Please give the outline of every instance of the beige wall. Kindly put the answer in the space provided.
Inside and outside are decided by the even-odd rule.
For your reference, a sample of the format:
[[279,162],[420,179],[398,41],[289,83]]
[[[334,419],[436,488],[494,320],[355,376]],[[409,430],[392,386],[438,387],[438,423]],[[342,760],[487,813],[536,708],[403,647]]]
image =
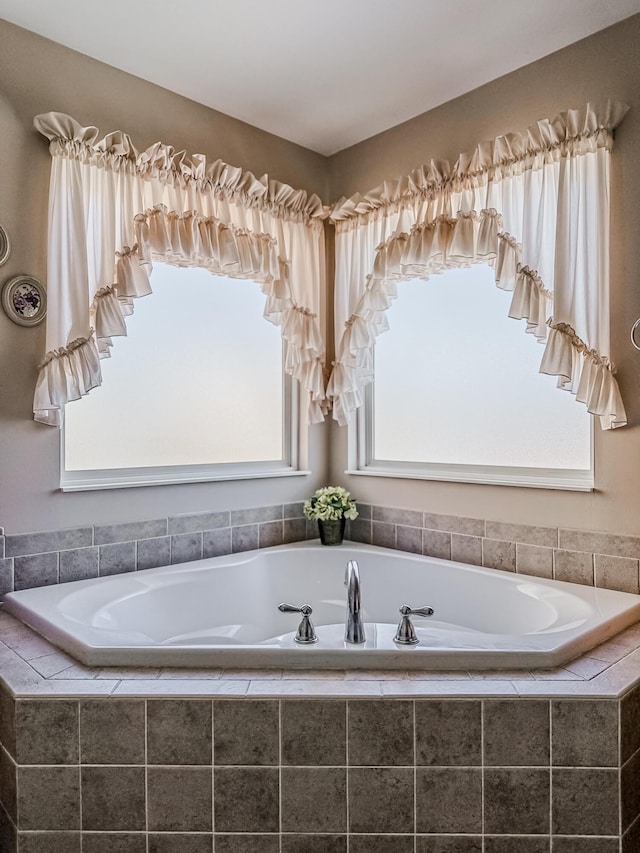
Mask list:
[[524,523],[574,526],[640,534],[640,354],[630,345],[629,332],[633,322],[640,314],[640,16],[634,17],[338,154],[329,160],[332,198],[369,190],[386,180],[405,174],[429,158],[454,160],[459,153],[506,132],[526,128],[532,121],[587,102],[613,99],[624,101],[632,107],[616,134],[612,171],[611,307],[612,322],[612,353],[631,426],[611,432],[596,431],[595,452],[597,490],[591,494],[392,479],[346,476],[346,430],[332,426],[331,480],[344,482],[358,498],[387,505]]
[[[11,25],[0,20],[0,221],[10,232],[13,248],[10,259],[0,270],[0,284],[18,273],[28,273],[46,282],[46,222],[50,160],[47,141],[32,128],[34,115],[52,110],[69,113],[84,125],[96,125],[103,133],[120,128],[128,132],[139,149],[158,140],[240,166],[259,175],[265,174],[327,198],[326,158]],[[302,499],[325,480],[326,429],[312,428],[309,459],[315,474],[303,477],[64,494],[59,491],[59,432],[31,421],[31,410],[37,365],[45,350],[45,324],[32,329],[17,327],[0,310],[0,523],[10,533],[53,529],[89,523],[154,518],[177,513],[282,503]]]
[[299,500],[328,479],[346,484],[358,498],[376,503],[515,522],[576,526],[640,534],[640,355],[629,344],[629,330],[640,309],[640,16],[635,17],[328,159],[0,21],[0,222],[8,228],[15,248],[8,263],[0,269],[0,283],[21,272],[46,279],[46,212],[50,160],[46,143],[32,128],[33,115],[50,110],[68,112],[84,124],[96,124],[103,132],[124,128],[141,148],[159,139],[192,152],[201,152],[330,198],[370,189],[382,181],[404,174],[431,157],[451,159],[478,143],[589,100],[612,98],[626,101],[632,108],[617,134],[612,177],[612,351],[632,426],[596,436],[596,493],[588,494],[346,476],[346,431],[332,424],[311,429],[311,477],[65,494],[58,492],[58,432],[31,422],[30,413],[37,364],[44,350],[44,326],[22,330],[0,312],[0,521],[10,533],[230,507],[242,507]]

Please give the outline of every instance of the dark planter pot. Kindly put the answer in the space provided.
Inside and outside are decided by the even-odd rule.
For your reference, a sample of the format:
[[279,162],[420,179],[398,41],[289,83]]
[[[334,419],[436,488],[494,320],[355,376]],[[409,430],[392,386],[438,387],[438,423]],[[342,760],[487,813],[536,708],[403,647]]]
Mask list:
[[342,544],[344,537],[346,519],[343,518],[335,521],[326,521],[318,520],[318,524],[320,539],[322,544],[327,546],[338,545]]

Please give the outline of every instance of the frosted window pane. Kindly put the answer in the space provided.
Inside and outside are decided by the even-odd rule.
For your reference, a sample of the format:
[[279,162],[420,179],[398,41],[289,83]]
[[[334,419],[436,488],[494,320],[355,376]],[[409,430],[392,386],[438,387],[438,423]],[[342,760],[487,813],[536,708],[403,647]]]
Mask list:
[[538,373],[544,347],[524,331],[524,322],[508,318],[511,294],[496,288],[493,271],[484,264],[461,270],[450,270],[424,281],[400,282],[399,296],[388,312],[390,329],[377,339],[375,353],[374,430],[374,458],[382,460],[497,466],[580,469],[590,469],[590,417],[570,393],[557,390],[555,378]]
[[200,269],[183,269],[155,263],[151,279],[153,294],[135,301],[135,313],[127,319],[128,338],[115,338],[111,358],[102,361],[103,385],[66,407],[65,428],[66,470],[79,470],[282,460],[283,454],[283,389],[282,344],[280,330],[262,318],[265,298],[256,282],[220,278]]

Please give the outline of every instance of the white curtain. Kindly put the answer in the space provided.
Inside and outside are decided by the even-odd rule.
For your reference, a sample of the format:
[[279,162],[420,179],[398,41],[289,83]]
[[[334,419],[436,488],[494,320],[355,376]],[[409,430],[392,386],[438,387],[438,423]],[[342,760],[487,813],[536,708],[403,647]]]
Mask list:
[[181,266],[201,266],[216,274],[258,281],[266,297],[264,317],[281,328],[285,349],[285,370],[300,382],[308,397],[308,421],[322,421],[324,408],[324,347],[320,314],[324,272],[324,219],[328,213],[318,197],[217,161],[208,165],[203,155],[187,156],[160,142],[139,153],[127,135],[118,131],[101,138],[96,127],[81,127],[72,117],[50,112],[36,117],[34,126],[49,139],[52,162],[49,212],[46,353],[42,361],[34,399],[34,417],[39,422],[60,427],[65,403],[79,398],[101,383],[100,358],[108,356],[113,337],[126,334],[125,316],[133,311],[134,299],[151,292],[149,276],[153,259]]
[[[372,380],[375,337],[388,327],[386,310],[396,296],[396,280],[427,277],[448,268],[484,262],[495,267],[497,286],[514,292],[509,316],[527,321],[525,330],[546,343],[540,371],[558,377],[558,387],[572,392],[607,429],[626,425],[626,416],[610,360],[608,251],[609,247],[609,163],[614,129],[624,116],[627,106],[610,103],[562,113],[552,121],[541,120],[523,133],[515,133],[478,146],[471,154],[462,154],[454,164],[430,162],[404,178],[337,203],[330,214],[336,226],[336,277],[335,310],[336,356],[327,394],[333,401],[334,417],[343,426],[363,401],[363,388]],[[455,316],[446,318],[455,334]]]

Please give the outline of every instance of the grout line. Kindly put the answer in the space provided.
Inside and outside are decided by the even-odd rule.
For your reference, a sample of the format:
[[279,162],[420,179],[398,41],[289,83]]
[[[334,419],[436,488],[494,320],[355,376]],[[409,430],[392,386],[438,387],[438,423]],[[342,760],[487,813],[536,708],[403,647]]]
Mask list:
[[148,760],[148,701],[146,698],[144,701],[144,777],[145,803],[145,852],[149,853],[149,808],[148,785],[148,777],[149,773]]
[[553,825],[553,746],[553,701],[549,699],[549,830],[550,846],[552,845]]
[[481,718],[480,735],[481,757],[481,843],[483,851],[485,847],[485,758],[484,739],[485,717],[485,700],[480,700],[480,714]]
[[215,769],[215,714],[215,701],[211,698],[211,782],[211,788],[212,798],[211,805],[212,835],[215,831],[215,782],[216,778]]
[[282,853],[282,816],[283,812],[282,805],[282,700],[278,700],[278,770],[279,774],[278,807],[279,811],[278,818],[279,835],[278,842],[278,850]]
[[350,836],[351,832],[350,821],[350,767],[349,744],[349,707],[350,703],[348,699],[345,703],[345,764],[346,768],[345,773],[346,779],[345,783],[346,803],[346,853],[350,852]]

